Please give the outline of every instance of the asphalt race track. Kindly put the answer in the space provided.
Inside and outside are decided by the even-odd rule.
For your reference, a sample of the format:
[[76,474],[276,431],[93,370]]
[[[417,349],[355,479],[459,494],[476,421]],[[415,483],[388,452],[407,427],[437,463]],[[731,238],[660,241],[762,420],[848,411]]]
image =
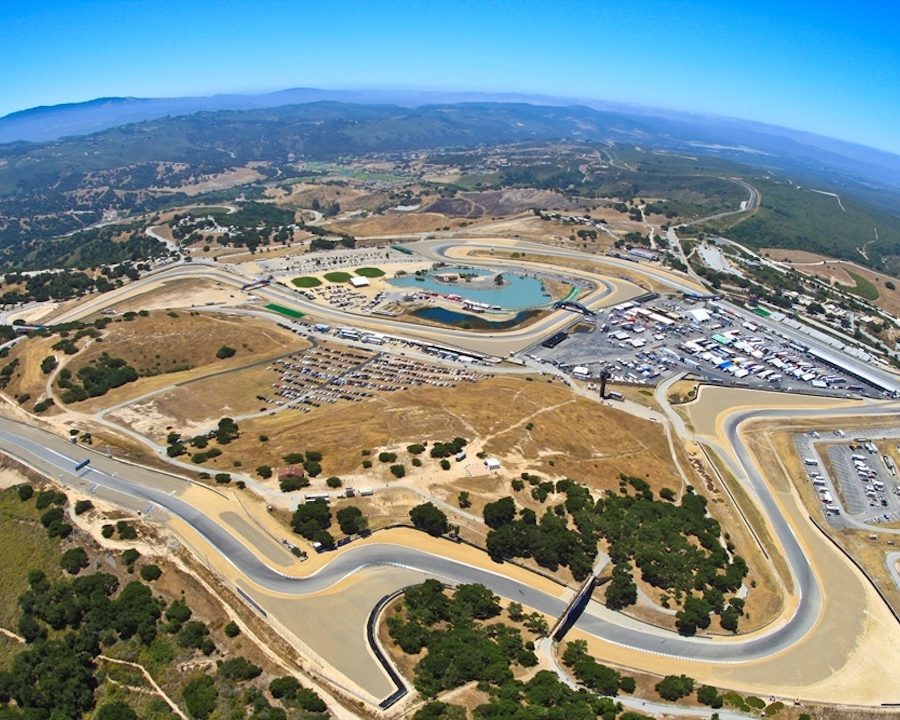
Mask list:
[[[222,526],[176,495],[177,490],[164,490],[188,482],[159,471],[134,466],[82,448],[76,449],[65,439],[45,431],[7,419],[0,419],[0,442],[6,452],[69,484],[79,479],[132,499],[140,506],[152,504],[183,520],[198,532],[250,582],[273,592],[301,596],[319,592],[365,567],[390,565],[407,568],[453,583],[483,583],[499,595],[553,616],[561,615],[566,602],[500,574],[504,566],[498,565],[495,573],[412,548],[373,543],[346,550],[319,571],[305,578],[291,578],[269,567]],[[595,605],[578,620],[576,628],[608,641],[646,652],[723,663],[746,662],[785,650],[805,636],[815,624],[823,598],[818,581],[786,521],[781,517],[766,484],[756,470],[737,430],[741,422],[757,418],[797,416],[797,410],[787,411],[751,411],[728,418],[727,432],[745,473],[774,526],[802,598],[797,611],[787,621],[752,639],[741,640],[682,637],[673,632],[616,621],[620,616]],[[897,404],[838,410],[811,411],[808,415],[879,414],[897,411]],[[89,456],[92,464],[80,474],[74,473],[75,464]]]

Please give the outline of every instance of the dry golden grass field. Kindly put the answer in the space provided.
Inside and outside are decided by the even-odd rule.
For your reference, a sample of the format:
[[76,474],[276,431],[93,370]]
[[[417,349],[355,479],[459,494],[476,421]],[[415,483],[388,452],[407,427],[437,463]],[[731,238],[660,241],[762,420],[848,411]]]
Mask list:
[[383,215],[374,215],[361,220],[348,222],[343,221],[329,224],[329,228],[350,233],[357,237],[376,236],[396,233],[403,234],[434,231],[446,227],[458,227],[462,220],[452,219],[440,213],[391,213]]
[[[235,459],[250,468],[265,464],[277,467],[285,453],[314,449],[324,453],[323,476],[360,473],[364,449],[375,455],[382,449],[397,451],[411,478],[441,476],[435,461],[425,454],[423,468],[414,472],[406,446],[412,443],[442,441],[461,435],[471,441],[470,457],[479,449],[504,461],[504,475],[514,477],[524,470],[555,477],[570,476],[596,488],[617,487],[619,472],[645,477],[656,489],[673,484],[673,472],[667,441],[661,427],[576,396],[566,387],[542,379],[492,378],[450,389],[427,387],[410,389],[358,403],[339,403],[304,413],[287,411],[242,422],[240,438],[223,448],[223,455],[208,464],[218,468],[230,468]],[[367,474],[375,480],[389,480],[389,472],[377,462]],[[269,441],[261,443],[258,436],[265,435]]]
[[[92,342],[66,365],[74,373],[105,353],[112,357],[124,359],[138,371],[142,379],[111,391],[102,397],[79,403],[79,410],[96,410],[169,385],[200,377],[211,372],[232,369],[305,348],[308,344],[289,332],[273,326],[270,322],[254,318],[242,318],[185,311],[173,312],[153,311],[146,317],[137,316],[133,321],[117,321],[108,325],[101,340]],[[224,360],[216,358],[216,352],[225,345],[236,351],[233,357]]]

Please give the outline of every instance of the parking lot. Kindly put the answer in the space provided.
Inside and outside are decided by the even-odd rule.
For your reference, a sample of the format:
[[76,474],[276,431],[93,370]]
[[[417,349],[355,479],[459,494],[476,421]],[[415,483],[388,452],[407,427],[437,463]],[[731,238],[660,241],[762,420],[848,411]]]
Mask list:
[[887,433],[880,432],[877,440],[838,430],[825,436],[815,432],[795,436],[795,445],[806,466],[808,478],[822,501],[824,511],[834,524],[841,525],[840,517],[846,515],[860,522],[871,524],[893,522],[900,519],[900,486],[893,461],[880,451],[876,444],[900,441],[900,428]]
[[319,345],[309,350],[278,359],[273,367],[279,372],[279,378],[273,385],[273,397],[259,396],[259,400],[279,406],[297,407],[305,412],[324,404],[333,404],[340,400],[359,401],[372,397],[379,392],[394,392],[412,387],[423,386],[451,388],[462,382],[473,382],[484,375],[463,367],[452,367],[391,354],[346,346]]
[[882,397],[881,391],[812,357],[804,346],[782,337],[764,324],[745,321],[724,304],[714,301],[696,302],[654,297],[642,303],[630,301],[591,315],[576,315],[566,330],[526,350],[525,354],[537,361],[556,365],[578,378],[597,378],[602,370],[609,371],[612,382],[655,385],[675,373],[689,371],[706,382],[771,390],[857,396]]

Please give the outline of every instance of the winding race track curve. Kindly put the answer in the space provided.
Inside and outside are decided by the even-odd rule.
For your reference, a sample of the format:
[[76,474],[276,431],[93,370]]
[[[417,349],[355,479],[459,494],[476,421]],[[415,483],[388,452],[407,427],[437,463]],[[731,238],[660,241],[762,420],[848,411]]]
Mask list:
[[[62,437],[3,417],[0,421],[0,441],[5,451],[67,484],[78,478],[143,504],[155,505],[190,525],[250,583],[274,592],[298,596],[320,592],[365,567],[384,565],[404,567],[455,583],[482,582],[500,595],[556,617],[563,612],[565,601],[502,575],[503,566],[498,564],[496,573],[410,547],[372,543],[343,551],[319,571],[306,577],[291,577],[265,564],[236,537],[197,507],[161,488],[172,487],[174,477],[162,472],[134,466],[84,449],[74,457],[72,445]],[[756,468],[737,430],[743,421],[765,417],[796,415],[796,411],[751,411],[727,418],[727,433],[744,472],[773,523],[802,598],[797,611],[781,625],[747,639],[722,641],[710,638],[682,637],[674,633],[618,621],[619,614],[588,612],[581,617],[575,627],[608,641],[646,652],[723,663],[746,662],[783,651],[804,637],[814,627],[824,595],[816,577],[788,524],[782,519],[766,484]],[[896,404],[810,413],[816,415],[871,415],[899,411]],[[74,467],[88,452],[92,462],[79,476]]]

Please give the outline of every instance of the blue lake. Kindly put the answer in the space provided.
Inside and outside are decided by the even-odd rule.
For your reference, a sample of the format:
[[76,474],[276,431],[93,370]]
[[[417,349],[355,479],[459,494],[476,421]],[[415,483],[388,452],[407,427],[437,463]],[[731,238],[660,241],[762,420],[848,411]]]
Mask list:
[[441,307],[427,307],[416,310],[412,313],[417,317],[441,324],[470,329],[483,330],[493,330],[500,331],[514,328],[539,313],[539,310],[524,310],[517,312],[515,316],[507,320],[493,322],[486,319],[484,315],[475,315],[458,312]]
[[407,276],[389,279],[389,284],[396,287],[431,291],[445,295],[456,294],[466,299],[494,306],[498,306],[505,310],[515,311],[548,306],[552,299],[545,291],[543,283],[540,279],[510,272],[503,272],[504,285],[499,287],[490,282],[477,281],[473,284],[461,279],[456,282],[444,282],[432,276],[450,273],[465,273],[487,278],[492,278],[496,274],[490,270],[456,267],[447,267],[429,271],[425,276]]

